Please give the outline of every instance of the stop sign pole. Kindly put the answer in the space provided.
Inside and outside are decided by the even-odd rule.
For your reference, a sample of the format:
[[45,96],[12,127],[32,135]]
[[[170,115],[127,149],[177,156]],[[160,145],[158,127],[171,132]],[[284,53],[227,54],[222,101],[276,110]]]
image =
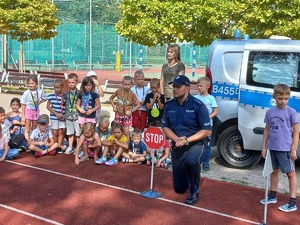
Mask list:
[[162,194],[153,190],[153,184],[154,164],[154,151],[159,149],[164,146],[165,140],[165,136],[161,129],[157,127],[154,127],[150,126],[144,133],[144,141],[145,143],[151,151],[152,158],[151,169],[150,188],[150,190],[143,192],[140,193],[140,195],[146,198],[158,198],[162,196]]

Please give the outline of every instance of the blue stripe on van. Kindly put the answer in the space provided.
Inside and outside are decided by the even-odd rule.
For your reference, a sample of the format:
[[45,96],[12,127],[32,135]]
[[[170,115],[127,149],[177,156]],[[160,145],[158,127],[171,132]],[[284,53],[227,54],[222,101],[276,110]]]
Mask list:
[[249,105],[250,105],[253,107],[261,107],[262,109],[267,108],[269,108],[274,107],[271,104],[272,95],[270,93],[254,91],[250,90],[252,91],[245,89],[247,90],[240,90],[240,104]]
[[[273,108],[271,107],[275,106],[275,101],[270,93],[254,91],[245,89],[247,90],[240,90],[240,104],[249,105],[250,105],[253,107],[261,107],[262,109],[267,108]],[[294,96],[290,98],[288,102],[288,105],[293,108],[298,112],[300,112],[300,99]]]
[[288,102],[288,105],[293,108],[298,112],[300,113],[300,99],[295,97],[296,96],[294,96],[290,98]]

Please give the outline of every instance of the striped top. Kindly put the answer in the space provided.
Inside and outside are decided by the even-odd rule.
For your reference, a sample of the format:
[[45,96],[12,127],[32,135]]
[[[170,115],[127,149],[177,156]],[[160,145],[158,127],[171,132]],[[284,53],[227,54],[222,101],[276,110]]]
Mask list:
[[[65,114],[65,106],[63,101],[62,100],[62,96],[59,96],[54,93],[50,93],[52,94],[49,94],[47,98],[51,105],[51,108],[56,112],[60,114]],[[58,120],[58,118],[52,113],[50,113],[50,120]]]

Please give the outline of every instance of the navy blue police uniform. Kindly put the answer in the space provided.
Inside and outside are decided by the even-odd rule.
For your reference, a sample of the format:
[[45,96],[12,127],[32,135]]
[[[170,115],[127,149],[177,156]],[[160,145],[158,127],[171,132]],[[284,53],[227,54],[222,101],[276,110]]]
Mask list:
[[[199,187],[201,167],[207,148],[207,144],[210,142],[208,137],[202,140],[191,142],[181,147],[176,147],[174,142],[173,145],[171,155],[172,159],[173,183],[175,192],[182,194],[190,187],[190,193],[195,194],[199,194]],[[199,100],[189,94],[182,105],[177,102],[176,98],[169,100],[165,105],[163,119],[163,128],[169,128],[179,137],[184,136],[188,138],[201,130],[211,130],[210,118],[206,106]]]

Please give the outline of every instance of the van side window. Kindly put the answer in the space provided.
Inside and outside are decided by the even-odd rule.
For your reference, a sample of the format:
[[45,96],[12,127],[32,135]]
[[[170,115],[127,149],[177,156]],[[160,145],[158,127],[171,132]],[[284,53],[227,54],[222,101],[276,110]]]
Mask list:
[[234,52],[230,51],[224,53],[222,59],[224,62],[224,75],[230,79],[232,79],[232,82],[239,83],[239,76],[241,69],[243,54],[243,52]]
[[300,91],[300,71],[299,66],[300,54],[298,53],[269,52],[260,52],[252,51],[249,53],[249,57],[247,73],[247,85],[254,86],[264,87],[268,87],[273,88],[275,84],[283,83],[291,87],[291,90],[296,91]]

